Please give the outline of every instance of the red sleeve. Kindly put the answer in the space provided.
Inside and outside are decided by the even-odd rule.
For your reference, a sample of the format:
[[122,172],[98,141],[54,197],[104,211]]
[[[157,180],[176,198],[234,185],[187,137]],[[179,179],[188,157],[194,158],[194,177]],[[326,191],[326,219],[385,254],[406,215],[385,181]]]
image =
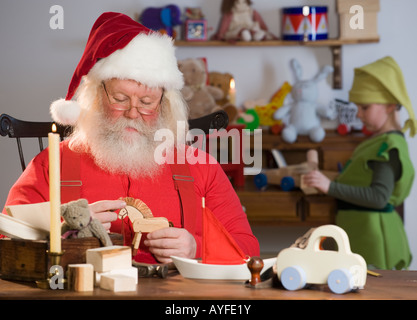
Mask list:
[[[49,201],[49,187],[48,164],[48,149],[45,149],[30,162],[25,170],[10,190],[5,205],[12,205],[36,203]],[[5,209],[3,209],[3,213],[5,213]]]

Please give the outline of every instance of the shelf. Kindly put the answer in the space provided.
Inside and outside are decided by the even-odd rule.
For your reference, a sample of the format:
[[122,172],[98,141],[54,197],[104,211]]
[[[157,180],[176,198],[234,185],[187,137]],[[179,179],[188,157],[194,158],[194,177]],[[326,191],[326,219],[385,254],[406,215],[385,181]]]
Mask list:
[[192,41],[178,40],[174,42],[177,47],[229,47],[227,48],[236,47],[276,47],[293,46],[316,47],[329,47],[332,53],[334,73],[333,74],[333,89],[342,89],[342,66],[341,47],[344,45],[350,45],[372,43],[378,43],[380,38],[371,38],[369,39],[331,39],[315,41],[288,41],[280,40],[258,41],[252,41],[248,42],[244,41],[229,42],[225,41]]
[[257,41],[248,41],[250,42],[242,41],[231,42],[223,41],[194,41],[176,40],[175,45],[179,47],[232,47],[236,46],[241,47],[255,47],[278,46],[300,46],[323,47],[349,45],[353,44],[374,43],[378,43],[380,38],[372,38],[370,39],[331,39],[315,41],[289,41],[279,40]]
[[[246,175],[244,186],[235,186],[236,192],[242,204],[246,209],[247,216],[251,224],[267,224],[309,226],[334,223],[336,209],[336,199],[322,194],[306,195],[299,188],[289,192],[281,189],[278,185],[270,184],[263,190],[257,190],[253,176]],[[280,135],[275,135],[264,132],[262,136],[262,169],[275,168],[276,164],[270,152],[271,149],[276,149],[281,152],[288,165],[300,164],[306,160],[306,151],[313,148],[318,152],[319,160],[319,169],[327,171],[337,171],[347,163],[353,151],[367,137],[361,133],[355,132],[342,137],[333,130],[328,130],[323,141],[319,143],[314,143],[306,136],[299,136],[296,142],[292,144],[284,142]],[[251,148],[255,148],[252,143]]]

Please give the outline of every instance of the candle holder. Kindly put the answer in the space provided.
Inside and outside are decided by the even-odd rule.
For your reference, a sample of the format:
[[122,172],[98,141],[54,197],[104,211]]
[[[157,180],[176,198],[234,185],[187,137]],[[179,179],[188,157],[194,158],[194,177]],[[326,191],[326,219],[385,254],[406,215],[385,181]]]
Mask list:
[[43,280],[36,281],[38,288],[45,289],[64,289],[66,282],[64,271],[61,265],[61,259],[65,251],[59,252],[50,252],[49,250],[45,250],[48,257],[49,262],[47,265],[49,266],[49,270],[47,274],[47,278]]

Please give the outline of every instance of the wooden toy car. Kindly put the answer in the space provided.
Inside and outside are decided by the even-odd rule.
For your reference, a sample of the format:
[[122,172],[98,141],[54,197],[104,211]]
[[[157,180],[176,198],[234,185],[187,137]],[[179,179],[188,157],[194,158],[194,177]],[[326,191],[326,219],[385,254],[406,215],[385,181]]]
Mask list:
[[[290,191],[297,187],[307,194],[319,193],[315,188],[305,186],[302,182],[302,176],[314,170],[318,170],[318,153],[316,149],[307,150],[307,161],[293,165],[285,165],[275,169],[267,169],[255,176],[254,181],[256,187],[260,190],[264,189],[268,185],[279,185],[283,191]],[[320,171],[332,180],[338,175],[338,172],[326,171]]]
[[[275,268],[278,278],[286,290],[296,290],[301,289],[307,284],[328,284],[331,291],[338,294],[342,294],[357,289],[363,289],[366,282],[367,270],[366,263],[362,256],[351,252],[348,236],[342,228],[334,225],[324,225],[313,230],[309,236],[304,238],[293,246],[282,250],[277,257]],[[324,250],[320,248],[321,239],[329,237],[334,239],[338,247],[338,251]]]

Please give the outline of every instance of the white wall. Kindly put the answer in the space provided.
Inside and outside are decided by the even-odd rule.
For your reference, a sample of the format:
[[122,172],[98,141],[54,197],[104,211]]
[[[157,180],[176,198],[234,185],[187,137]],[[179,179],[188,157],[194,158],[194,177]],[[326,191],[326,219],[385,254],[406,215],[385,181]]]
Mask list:
[[[183,8],[200,6],[205,14],[212,34],[217,28],[220,16],[219,11],[221,0],[142,1],[136,0],[91,0],[87,1],[39,0],[1,0],[0,5],[0,91],[1,111],[22,119],[40,121],[50,121],[48,109],[50,102],[65,95],[71,76],[82,53],[90,28],[99,14],[105,11],[119,11],[133,17],[149,6],[162,6],[176,2]],[[237,48],[188,48],[182,47],[177,50],[177,58],[207,57],[210,71],[230,72],[235,76],[237,84],[237,103],[260,98],[268,98],[286,81],[294,81],[288,64],[293,56],[301,62],[306,78],[313,77],[321,65],[331,63],[331,54],[328,48],[273,47]],[[392,55],[403,69],[411,100],[415,106],[417,101],[416,79],[417,67],[415,56],[417,49],[416,35],[417,23],[415,16],[417,5],[416,0],[380,0],[381,10],[378,23],[381,40],[379,44],[349,45],[343,47],[343,90],[332,90],[329,82],[323,82],[320,87],[321,101],[325,103],[334,98],[346,99],[352,80],[354,67],[360,66],[387,55]],[[2,208],[9,189],[21,173],[15,142],[4,138],[0,140],[0,204]],[[306,0],[254,0],[254,7],[261,13],[271,32],[280,35],[280,7],[297,6],[313,3]],[[282,237],[292,229],[297,237],[301,228],[280,228],[281,233],[272,228],[256,228],[254,230],[260,240],[263,251],[273,252],[293,241],[294,237]],[[405,204],[405,223],[413,253],[417,257],[417,212],[416,203],[411,200],[417,198],[417,183]],[[50,7],[57,4],[64,8],[64,30],[53,30],[49,28]],[[335,0],[316,0],[313,5],[327,5],[329,10],[330,37],[337,37],[338,18],[335,12]],[[408,139],[413,162],[417,160],[417,144],[415,139]],[[410,268],[417,269],[417,258]]]

